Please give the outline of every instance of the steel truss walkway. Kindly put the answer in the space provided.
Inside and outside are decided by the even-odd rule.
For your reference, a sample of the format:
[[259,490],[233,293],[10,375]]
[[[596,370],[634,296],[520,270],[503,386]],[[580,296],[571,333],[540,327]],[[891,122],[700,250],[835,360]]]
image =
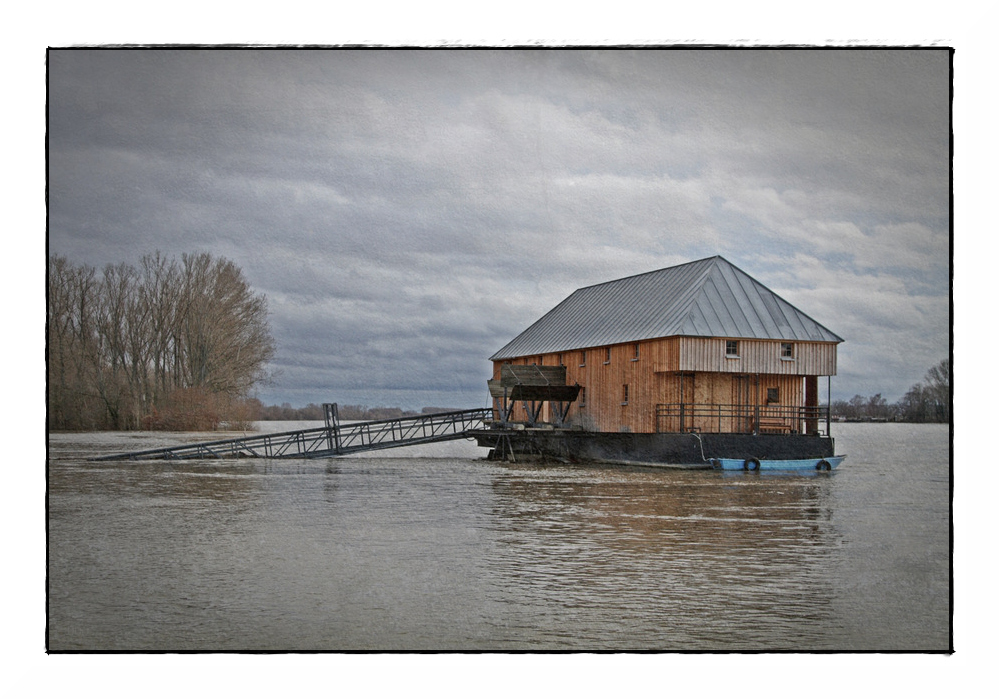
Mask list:
[[151,449],[99,457],[95,461],[118,460],[255,458],[317,458],[339,456],[368,451],[465,438],[470,430],[482,428],[493,416],[492,409],[486,408],[363,422],[341,425],[336,404],[324,404],[325,427],[198,443],[174,447]]

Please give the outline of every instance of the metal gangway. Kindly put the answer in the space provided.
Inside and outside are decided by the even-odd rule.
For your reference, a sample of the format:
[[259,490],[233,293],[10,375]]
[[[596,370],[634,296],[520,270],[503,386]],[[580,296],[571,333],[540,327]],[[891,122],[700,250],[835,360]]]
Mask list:
[[428,414],[345,424],[340,423],[336,403],[323,404],[325,425],[321,427],[190,444],[181,446],[152,449],[95,457],[93,461],[171,459],[281,458],[317,458],[341,456],[360,452],[460,439],[465,438],[470,430],[480,429],[493,418],[493,410],[488,408]]

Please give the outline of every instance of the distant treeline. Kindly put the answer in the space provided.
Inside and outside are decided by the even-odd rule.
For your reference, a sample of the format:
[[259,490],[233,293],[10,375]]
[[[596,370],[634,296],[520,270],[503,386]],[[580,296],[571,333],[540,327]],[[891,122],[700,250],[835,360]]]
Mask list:
[[183,255],[179,262],[156,254],[143,257],[137,268],[126,264],[108,265],[101,272],[58,256],[49,258],[47,281],[47,350],[48,428],[72,430],[139,429],[209,430],[224,422],[237,426],[250,420],[247,398],[252,388],[265,377],[265,365],[275,351],[269,328],[265,296],[254,293],[235,263],[206,254]]
[[[293,420],[297,421],[324,420],[322,405],[311,403],[302,408],[295,408],[288,404],[264,406],[260,401],[251,400],[251,413],[256,416],[252,419],[268,421]],[[377,407],[371,408],[361,405],[338,405],[338,414],[341,420],[359,420],[363,421],[389,419],[435,413],[450,412],[459,409],[451,408],[425,407],[418,413],[390,407]]]
[[890,404],[879,394],[868,397],[856,395],[848,401],[833,401],[831,407],[832,415],[852,420],[923,422],[947,423],[951,421],[951,383],[950,360],[943,360],[927,372],[923,383],[916,383],[899,402]]

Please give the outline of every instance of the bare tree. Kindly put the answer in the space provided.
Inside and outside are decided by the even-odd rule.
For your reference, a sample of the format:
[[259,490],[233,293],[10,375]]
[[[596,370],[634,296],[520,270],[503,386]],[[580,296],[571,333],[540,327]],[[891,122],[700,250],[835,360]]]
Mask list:
[[929,370],[925,377],[927,398],[931,405],[935,420],[947,422],[951,419],[950,411],[951,397],[951,374],[950,359],[945,359]]
[[179,269],[175,261],[168,261],[158,252],[143,257],[140,262],[141,281],[139,299],[149,317],[149,342],[148,355],[152,377],[145,388],[150,404],[155,404],[167,395],[172,387],[170,368],[174,335],[174,321],[177,311],[180,283]]
[[47,304],[47,378],[49,393],[49,424],[68,425],[70,419],[71,395],[75,382],[75,367],[73,362],[74,342],[74,326],[73,315],[76,304],[74,297],[75,286],[73,278],[76,272],[64,257],[54,257],[49,261]]
[[[202,411],[214,425],[229,411],[246,416],[245,401],[254,384],[266,378],[266,365],[275,351],[268,324],[266,298],[254,293],[234,262],[204,254],[183,256],[181,265],[158,254],[143,257],[137,269],[124,264],[106,266],[99,280],[91,267],[74,267],[65,258],[53,257],[49,261],[48,326],[48,351],[49,425],[57,429],[104,428],[129,429],[145,425],[174,425],[191,422],[178,418],[176,413]],[[155,417],[169,412],[168,420]]]
[[253,294],[239,269],[230,261],[223,259],[214,260],[205,253],[183,258],[182,313],[179,318],[180,336],[185,364],[186,385],[206,388],[233,397],[245,394],[253,384],[263,379],[265,363],[273,356],[274,346],[266,321],[266,298]]

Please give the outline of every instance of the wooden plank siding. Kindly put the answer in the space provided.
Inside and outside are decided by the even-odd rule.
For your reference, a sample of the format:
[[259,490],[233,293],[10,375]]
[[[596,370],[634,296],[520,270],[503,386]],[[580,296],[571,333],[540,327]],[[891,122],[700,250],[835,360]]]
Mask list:
[[726,356],[726,343],[729,339],[715,338],[679,337],[681,361],[676,370],[685,371],[700,371],[734,373],[828,376],[836,375],[836,360],[837,348],[835,343],[820,343],[792,342],[794,358],[781,358],[781,340],[738,340],[738,356],[732,357]]
[[[504,363],[546,366],[565,365],[567,385],[579,384],[584,390],[569,411],[568,422],[588,430],[611,432],[656,432],[656,405],[681,402],[715,405],[766,405],[767,389],[776,389],[779,405],[804,406],[804,376],[834,375],[836,370],[836,344],[795,342],[793,359],[781,359],[781,341],[739,339],[739,354],[737,358],[726,357],[726,338],[669,337],[658,339],[524,357],[494,362],[494,380],[500,380]],[[714,419],[703,417],[694,422],[693,427],[705,432],[741,430],[734,418]],[[512,420],[523,420],[527,417],[521,406],[516,406]],[[550,421],[550,409],[545,405],[540,420]]]

